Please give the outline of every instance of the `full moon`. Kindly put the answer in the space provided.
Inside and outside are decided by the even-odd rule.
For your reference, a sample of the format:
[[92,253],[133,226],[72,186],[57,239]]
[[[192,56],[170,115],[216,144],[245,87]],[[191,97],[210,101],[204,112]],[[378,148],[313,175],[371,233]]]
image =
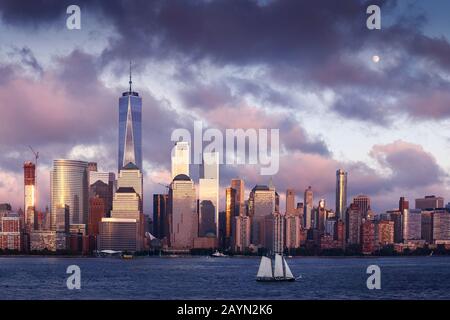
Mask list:
[[378,63],[380,61],[380,57],[378,55],[374,55],[372,58],[372,60],[374,63]]

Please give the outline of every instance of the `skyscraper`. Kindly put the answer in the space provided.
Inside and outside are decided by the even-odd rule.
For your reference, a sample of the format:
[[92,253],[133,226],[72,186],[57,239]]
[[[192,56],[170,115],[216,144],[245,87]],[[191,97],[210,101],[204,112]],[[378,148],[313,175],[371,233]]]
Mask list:
[[235,223],[234,246],[234,250],[237,252],[245,252],[248,248],[251,242],[251,221],[249,216],[244,215],[240,215],[235,217]]
[[305,190],[304,195],[304,226],[307,230],[312,228],[313,198],[313,194],[312,187],[310,186]]
[[190,153],[190,147],[188,142],[182,141],[177,141],[172,151],[172,157],[171,161],[172,169],[172,179],[174,179],[177,175],[182,174],[189,176]]
[[168,194],[154,194],[153,197],[153,235],[159,239],[163,239],[164,237],[168,237],[168,219],[167,215],[168,209]]
[[420,209],[405,209],[402,216],[403,234],[403,241],[413,240],[417,240],[421,239],[421,223],[422,217]]
[[236,207],[236,190],[231,187],[227,188],[226,187],[225,204],[225,242],[229,242],[232,232],[232,224],[235,223],[236,211],[235,213]]
[[231,182],[231,188],[232,188],[237,191],[236,192],[236,197],[235,204],[236,208],[235,213],[236,216],[241,215],[245,215],[245,202],[244,197],[245,195],[244,180],[240,179],[232,179]]
[[340,169],[336,171],[336,215],[338,219],[343,219],[345,224],[346,223],[348,222],[344,220],[345,218],[345,214],[347,207],[347,172],[346,172],[341,169]]
[[198,227],[197,204],[195,188],[192,180],[187,175],[181,174],[175,177],[170,185],[169,194],[169,199],[170,211],[169,218],[170,240],[170,247],[179,250],[188,250],[193,248],[194,240],[198,234]]
[[127,187],[133,188],[135,193],[139,196],[140,200],[140,210],[142,213],[143,207],[143,178],[142,171],[133,163],[129,163],[119,171],[118,177],[117,184],[118,189],[121,188],[129,188]]
[[202,237],[206,236],[219,235],[218,229],[219,227],[219,155],[217,152],[203,153],[203,163],[201,167],[199,186],[199,236]]
[[252,220],[251,225],[252,229],[251,236],[251,243],[257,246],[263,246],[265,238],[265,220],[267,216],[271,215],[275,212],[276,208],[275,204],[276,200],[275,190],[264,185],[256,185],[252,190],[250,194],[249,201],[249,214]]
[[408,210],[409,208],[409,202],[406,197],[400,197],[399,202],[399,210],[403,215],[404,211],[404,210]]
[[357,204],[360,210],[363,217],[364,218],[366,218],[369,208],[370,210],[371,204],[370,197],[366,195],[359,195],[355,197],[354,196],[353,203],[356,204]]
[[98,248],[101,250],[139,251],[142,247],[143,243],[144,225],[144,219],[141,210],[141,203],[139,195],[132,186],[123,186],[118,188],[114,196],[113,203],[113,209],[111,212],[111,218],[102,218],[99,227]]
[[268,252],[282,254],[284,250],[285,246],[285,216],[277,212],[273,212],[275,213],[269,215],[265,217],[265,226],[264,243],[264,247],[270,251]]
[[69,224],[77,224],[88,223],[88,179],[87,162],[74,160],[57,159],[53,161],[53,169],[51,173],[51,226],[52,230],[56,230],[57,212],[57,208],[67,205],[69,209]]
[[135,164],[141,171],[143,170],[142,163],[142,99],[137,92],[132,91],[131,66],[130,67],[129,91],[123,93],[119,100],[119,127],[118,170],[119,170],[130,162]]
[[286,194],[286,215],[295,214],[295,208],[296,210],[295,201],[295,191],[292,189],[287,189]]
[[301,244],[300,239],[301,241],[301,234],[300,236],[301,228],[301,220],[300,222],[301,217],[297,214],[286,214],[285,219],[286,224],[285,231],[286,247],[290,249],[292,249],[299,248]]
[[109,216],[112,209],[112,200],[117,187],[116,175],[112,172],[107,172],[89,171],[89,197],[94,197],[98,196],[105,200],[105,217]]
[[351,204],[347,211],[346,218],[347,223],[346,225],[347,239],[347,243],[351,245],[352,244],[360,244],[361,236],[361,228],[362,220],[361,213],[358,206],[355,204]]
[[372,254],[375,250],[375,224],[372,220],[367,220],[362,223],[361,230],[361,237],[362,253],[365,254]]
[[35,172],[36,168],[34,163],[28,161],[25,162],[23,167],[24,169],[24,201],[25,221],[25,225],[26,223],[25,229],[29,232],[34,229],[35,221],[35,215],[36,207],[35,209],[36,196],[35,192],[36,188],[36,182],[35,180],[36,176]]
[[433,228],[432,233],[433,237],[433,241],[436,243],[442,241],[450,241],[450,211],[446,209],[436,209],[433,213],[433,220],[432,218]]

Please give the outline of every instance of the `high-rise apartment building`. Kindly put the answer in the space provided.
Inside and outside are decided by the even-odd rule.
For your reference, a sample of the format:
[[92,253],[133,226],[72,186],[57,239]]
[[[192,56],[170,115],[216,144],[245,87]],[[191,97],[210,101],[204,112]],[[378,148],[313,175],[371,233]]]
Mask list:
[[360,244],[361,227],[362,221],[361,213],[358,206],[354,204],[351,204],[347,211],[347,215],[346,219],[347,223],[346,225],[347,237],[347,244],[352,245],[356,244]]
[[243,253],[249,248],[251,241],[251,217],[244,215],[239,215],[234,218],[235,222],[235,226],[233,244],[234,251],[238,252]]
[[394,221],[388,220],[379,220],[376,226],[377,233],[376,235],[377,245],[382,246],[390,245],[394,244]]
[[361,243],[362,253],[365,254],[372,254],[375,250],[375,224],[373,221],[369,220],[365,220],[362,224],[361,229]]
[[297,214],[287,214],[285,217],[285,224],[286,222],[285,231],[285,236],[286,246],[288,249],[292,249],[299,248],[301,244],[301,228],[302,230],[301,221],[301,217]]

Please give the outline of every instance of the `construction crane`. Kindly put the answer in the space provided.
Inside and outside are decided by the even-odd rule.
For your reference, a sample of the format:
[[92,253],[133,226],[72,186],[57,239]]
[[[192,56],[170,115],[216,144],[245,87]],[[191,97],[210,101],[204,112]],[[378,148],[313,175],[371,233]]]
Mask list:
[[38,166],[39,152],[36,152],[30,145],[29,148],[34,155],[35,159],[35,192],[35,199],[34,203],[35,209],[36,211],[37,203],[37,172]]

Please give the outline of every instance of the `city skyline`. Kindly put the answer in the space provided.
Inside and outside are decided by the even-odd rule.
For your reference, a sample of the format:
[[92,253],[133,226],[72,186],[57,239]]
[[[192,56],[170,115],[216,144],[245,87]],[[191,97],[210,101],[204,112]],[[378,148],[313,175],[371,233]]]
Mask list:
[[[32,22],[39,26],[50,26],[49,30],[39,29],[33,39],[26,34],[29,27],[7,3],[1,7],[1,26],[9,30],[0,49],[2,84],[0,91],[3,119],[1,130],[3,155],[0,159],[0,199],[23,209],[23,161],[34,160],[28,144],[40,152],[38,171],[38,210],[50,204],[50,173],[53,160],[61,158],[97,162],[105,172],[117,172],[117,131],[114,125],[117,121],[117,93],[127,91],[129,61],[133,60],[133,85],[142,98],[144,198],[152,200],[152,194],[165,191],[160,185],[170,183],[170,130],[174,128],[192,129],[193,120],[202,120],[219,129],[265,127],[279,128],[283,151],[279,174],[273,177],[284,207],[284,192],[288,187],[297,190],[297,195],[311,185],[316,199],[326,198],[328,204],[334,203],[336,169],[342,168],[349,174],[348,201],[359,193],[371,196],[373,210],[378,213],[395,208],[400,195],[412,199],[431,194],[449,198],[448,175],[450,164],[445,152],[448,146],[447,82],[444,76],[449,71],[445,57],[449,49],[445,25],[436,8],[449,5],[422,4],[402,13],[412,20],[401,26],[399,15],[403,5],[383,5],[383,28],[377,35],[352,24],[365,10],[356,0],[338,9],[331,2],[323,5],[288,3],[297,7],[296,14],[307,13],[310,19],[299,19],[283,32],[294,42],[285,43],[275,39],[256,51],[261,35],[244,33],[239,43],[223,34],[207,34],[214,39],[219,38],[221,50],[207,44],[193,30],[180,32],[176,23],[151,14],[148,19],[163,19],[156,35],[166,32],[167,38],[149,51],[134,45],[141,40],[137,34],[121,28],[114,11],[132,14],[118,5],[109,14],[86,3],[82,8],[84,13],[105,18],[111,28],[87,19],[80,31],[72,32],[59,25],[60,12],[53,12],[44,18],[42,9],[37,5]],[[261,177],[252,166],[221,166],[220,210],[224,209],[225,189],[233,177],[245,179],[246,197],[256,184],[268,184],[268,177]],[[272,28],[280,19],[278,12],[288,12],[288,5],[269,3],[247,7],[237,5],[238,13],[250,11],[257,16],[267,14],[267,33],[274,35]],[[311,38],[308,33],[300,31],[315,26],[329,36],[336,35],[336,43]],[[331,33],[332,26],[339,22],[349,27],[354,41],[349,44],[344,40],[350,33]],[[198,54],[189,44],[175,44],[178,37],[195,39],[205,55]],[[177,8],[189,9],[186,17],[198,13],[189,3],[163,7],[168,14]],[[50,51],[39,43],[46,31],[53,34],[54,51]],[[220,21],[231,21],[240,30],[245,30],[246,23],[224,14],[216,17]],[[225,2],[201,4],[205,11],[228,7]],[[333,12],[337,22],[323,23],[319,12]],[[421,40],[416,43],[408,37],[394,46],[395,38],[407,34]],[[421,14],[430,18],[420,26],[411,22]],[[411,79],[402,69],[413,67],[417,74]],[[417,97],[412,89],[424,85],[423,97]],[[291,44],[294,57],[279,49]],[[145,201],[144,213],[151,214],[151,201]],[[381,57],[376,65],[371,58],[374,53]],[[147,3],[141,10],[152,10],[152,5]],[[426,81],[430,71],[436,81]],[[116,41],[107,41],[109,35],[116,35]],[[187,65],[180,52],[193,63]],[[407,88],[401,85],[406,79],[411,85]],[[139,19],[135,28],[145,25]],[[131,48],[129,53],[123,53],[123,48]],[[278,66],[282,74],[273,73]],[[238,50],[239,45],[250,50]],[[287,70],[286,65],[292,65],[292,71]],[[396,97],[398,102],[387,100]]]

